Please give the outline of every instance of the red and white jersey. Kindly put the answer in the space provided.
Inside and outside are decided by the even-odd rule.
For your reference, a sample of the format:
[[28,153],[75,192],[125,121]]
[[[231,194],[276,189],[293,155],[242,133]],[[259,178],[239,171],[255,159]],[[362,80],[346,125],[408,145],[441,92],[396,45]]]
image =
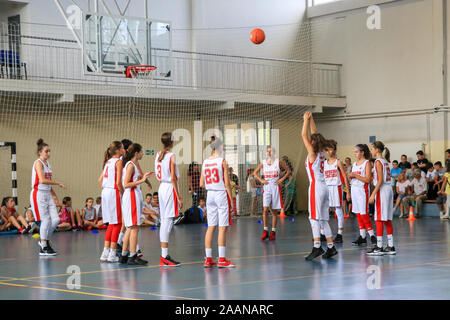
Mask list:
[[52,180],[52,170],[49,162],[45,163],[40,159],[37,159],[33,164],[32,170],[31,181],[31,188],[35,190],[50,191],[51,189],[51,185],[47,184],[42,184],[39,180],[38,174],[37,173],[35,169],[35,166],[38,161],[42,163],[45,178],[49,180]]
[[[141,179],[140,174],[140,173],[136,165],[132,161],[128,161],[124,167],[123,170],[122,179],[123,185],[126,181],[125,181],[126,174],[126,170],[129,164],[133,165],[134,169],[134,171],[130,181],[127,181],[128,182],[135,182]],[[140,185],[139,185],[135,187],[136,190],[136,188],[140,190]],[[129,188],[124,188],[127,189],[131,189]]]
[[[366,166],[369,161],[367,160],[365,160],[361,165],[357,165],[357,162],[354,162],[352,168],[352,173],[356,173],[358,175],[362,177],[366,177]],[[362,188],[367,184],[361,181],[356,178],[353,178],[351,181],[351,186],[354,187],[358,187]]]
[[305,163],[306,169],[310,183],[314,182],[313,181],[317,182],[321,182],[325,183],[324,166],[324,162],[326,161],[324,153],[320,152],[321,153],[318,153],[314,162],[312,163],[309,162],[309,154],[307,157]]
[[378,178],[376,168],[376,163],[380,161],[383,167],[383,184],[391,184],[391,177],[390,172],[389,163],[386,159],[382,158],[378,158],[380,159],[376,159],[374,167],[372,170],[373,176],[373,184],[376,185],[378,180]]
[[275,182],[279,179],[280,173],[279,159],[274,159],[271,165],[268,164],[267,159],[264,159],[262,162],[263,166],[262,171],[264,178],[269,184],[275,184]]
[[110,158],[106,163],[104,167],[103,173],[102,188],[111,188],[118,189],[118,186],[116,185],[117,169],[117,162],[121,159],[117,158]]
[[[174,153],[170,152],[167,152],[164,157],[162,161],[158,161],[159,155],[160,153],[158,152],[155,159],[155,171],[157,180],[161,183],[165,182],[166,183],[170,183],[172,182],[171,175],[171,161],[173,161],[173,159]],[[179,173],[177,165],[175,163],[175,173],[178,180],[179,177]]]
[[338,163],[338,159],[337,159],[331,164],[329,164],[327,160],[324,163],[324,169],[325,181],[327,185],[332,186],[340,186],[342,185],[344,180],[341,171],[339,170]]
[[209,158],[204,160],[202,167],[202,171],[205,183],[205,190],[221,191],[226,191],[224,180],[224,160],[221,156],[216,158]]

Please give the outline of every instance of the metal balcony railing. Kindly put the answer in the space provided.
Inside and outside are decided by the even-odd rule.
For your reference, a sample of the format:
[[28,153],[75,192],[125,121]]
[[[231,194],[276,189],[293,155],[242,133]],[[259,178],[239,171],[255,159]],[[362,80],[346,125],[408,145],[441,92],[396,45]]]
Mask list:
[[[153,65],[170,63],[171,76],[170,81],[160,80],[154,80],[154,86],[167,87],[205,89],[213,89],[236,92],[296,96],[318,96],[341,97],[341,64],[324,63],[296,60],[252,57],[173,50],[170,61],[167,57],[167,50],[152,48]],[[66,82],[120,83],[134,85],[130,79],[100,75],[87,75],[83,67],[82,50],[75,40],[72,40],[65,26],[29,25],[25,28],[16,25],[0,24],[0,78],[47,80]]]

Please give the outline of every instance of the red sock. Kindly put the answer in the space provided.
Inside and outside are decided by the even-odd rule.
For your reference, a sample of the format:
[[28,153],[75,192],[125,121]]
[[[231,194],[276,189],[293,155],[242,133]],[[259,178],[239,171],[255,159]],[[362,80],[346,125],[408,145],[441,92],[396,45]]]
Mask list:
[[356,214],[359,227],[360,231],[362,229],[364,229],[364,224],[362,220],[361,215],[358,213]]
[[112,225],[113,227],[113,229],[111,237],[111,242],[116,243],[117,243],[120,232],[122,227],[122,223],[117,224]]
[[107,242],[111,242],[111,237],[113,230],[113,225],[109,224],[107,230],[106,229],[105,240]]
[[362,217],[361,217],[364,222],[364,226],[367,231],[373,230],[373,228],[371,220],[368,214],[364,214],[366,215],[362,215]]
[[375,221],[376,225],[376,232],[377,236],[383,236],[384,228],[384,222],[382,221]]
[[393,228],[392,221],[390,220],[386,221],[384,221],[384,225],[386,226],[386,230],[388,235],[392,235],[393,233]]

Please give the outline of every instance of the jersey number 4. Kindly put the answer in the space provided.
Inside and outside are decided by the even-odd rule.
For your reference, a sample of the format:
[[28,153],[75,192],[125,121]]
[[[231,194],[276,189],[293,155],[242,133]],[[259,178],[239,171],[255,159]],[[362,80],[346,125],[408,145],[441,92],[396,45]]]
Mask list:
[[107,166],[104,174],[104,178],[108,178],[108,168]]
[[[206,169],[205,172],[205,178],[206,184],[217,183],[220,181],[218,169],[216,168],[215,168],[211,170],[210,169]],[[213,175],[212,180],[211,179],[211,175]]]

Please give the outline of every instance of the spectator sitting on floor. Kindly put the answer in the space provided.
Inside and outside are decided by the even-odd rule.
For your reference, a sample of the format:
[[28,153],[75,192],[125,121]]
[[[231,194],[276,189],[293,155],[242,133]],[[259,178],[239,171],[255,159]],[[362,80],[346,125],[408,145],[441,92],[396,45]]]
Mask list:
[[97,229],[101,226],[98,223],[96,211],[94,207],[93,208],[94,199],[90,197],[88,198],[87,198],[85,203],[85,207],[82,211],[82,215],[83,227],[89,230],[93,229]]
[[428,188],[427,193],[427,199],[430,200],[435,200],[437,197],[437,193],[439,190],[435,187],[435,183],[437,178],[437,173],[432,163],[428,162],[426,165],[427,171],[426,175],[427,187]]
[[404,171],[405,170],[409,168],[411,168],[411,164],[407,161],[407,157],[406,155],[402,155],[401,157],[401,161],[398,166],[400,169]]
[[426,166],[429,161],[425,158],[424,152],[421,150],[419,150],[416,154],[418,159],[417,162],[418,167],[419,167],[425,174],[427,170]]
[[101,201],[101,197],[97,197],[96,200],[96,205],[94,205],[95,210],[96,210],[98,222],[101,226],[103,224],[102,213]]
[[[58,223],[57,230],[59,232],[72,230],[72,227],[70,213],[68,209],[63,205],[60,211],[59,212],[60,222]],[[64,199],[63,202],[64,204]]]
[[27,233],[31,230],[31,224],[28,223],[25,218],[17,213],[15,209],[16,203],[12,197],[5,197],[2,202],[1,207],[1,211],[3,218],[11,223],[18,231],[18,233],[22,234]]
[[438,192],[436,200],[436,203],[438,207],[440,214],[440,218],[442,219],[446,218],[446,214],[445,213],[447,212],[446,203],[447,196],[445,192],[440,192],[442,188],[442,185],[444,181],[444,176],[446,172],[446,169],[442,167],[442,163],[438,160],[434,165],[437,174],[436,175],[436,179],[433,188],[437,188]]
[[398,196],[395,204],[394,211],[400,206],[400,215],[399,217],[401,218],[406,214],[403,209],[404,209],[403,205],[400,205],[402,201],[407,195],[408,190],[411,183],[410,181],[406,179],[406,176],[404,172],[401,172],[398,177],[398,180],[396,184],[396,192]]
[[9,231],[13,227],[11,223],[7,218],[3,216],[1,210],[0,211],[0,232],[3,231]]
[[199,205],[195,207],[193,206],[185,211],[185,212],[179,215],[179,217],[175,218],[174,223],[174,225],[185,224],[200,223],[207,222],[206,202],[204,197],[200,197],[199,200]]
[[28,223],[31,224],[31,228],[29,232],[30,233],[38,233],[40,229],[40,221],[38,222],[35,221],[34,215],[32,209],[31,204],[27,207],[25,207],[25,218]]
[[408,212],[410,206],[415,202],[415,210],[414,217],[419,218],[421,214],[421,210],[423,205],[423,201],[426,200],[427,186],[427,182],[425,178],[421,174],[422,171],[419,169],[414,170],[414,178],[410,187],[412,192],[412,194],[405,197],[402,201],[404,208],[404,213]]
[[145,198],[144,205],[142,212],[144,220],[143,221],[143,225],[148,226],[153,226],[158,227],[160,226],[159,217],[155,209],[152,205],[153,196],[151,193],[147,193]]
[[76,210],[72,208],[72,202],[71,197],[67,196],[63,198],[61,211],[63,215],[64,215],[68,213],[70,218],[70,223],[73,230],[81,230],[83,226],[82,218],[81,217],[80,212],[78,209]]

